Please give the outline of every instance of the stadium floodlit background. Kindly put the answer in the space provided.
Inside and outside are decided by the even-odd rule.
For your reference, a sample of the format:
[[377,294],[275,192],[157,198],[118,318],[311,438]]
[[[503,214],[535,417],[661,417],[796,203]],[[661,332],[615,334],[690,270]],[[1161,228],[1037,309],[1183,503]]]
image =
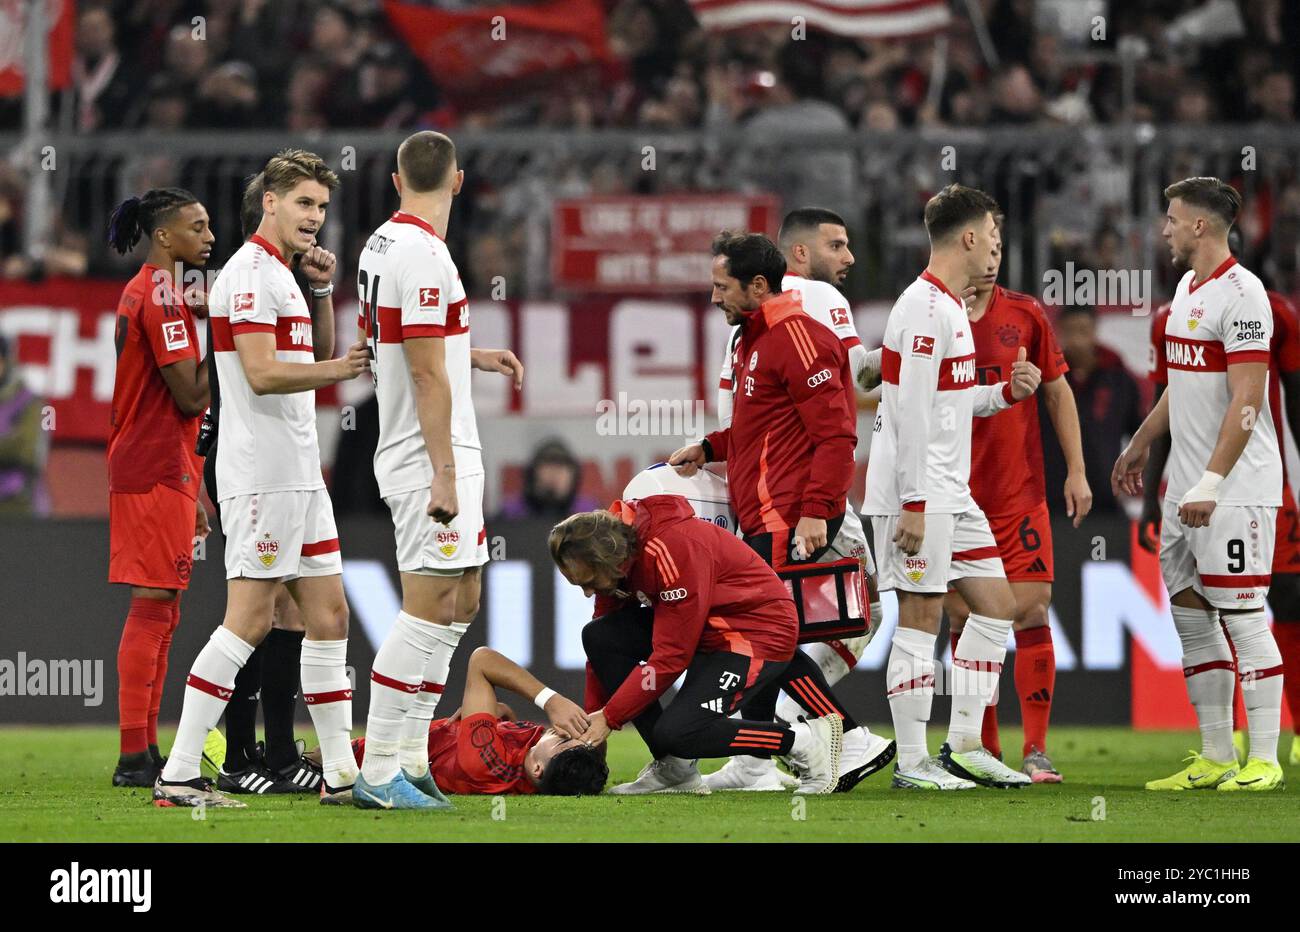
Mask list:
[[[470,297],[475,345],[512,347],[528,367],[523,393],[480,373],[474,389],[488,475],[486,508],[492,552],[482,612],[466,646],[488,641],[571,694],[580,694],[585,599],[557,581],[543,544],[546,528],[567,511],[608,503],[635,472],[712,426],[725,325],[708,300],[708,240],[722,227],[774,230],[784,209],[827,205],[847,217],[857,263],[845,284],[864,343],[877,344],[891,301],[925,264],[924,200],[949,181],[986,188],[1006,208],[1004,284],[1062,304],[1097,304],[1097,333],[1067,343],[1097,506],[1079,531],[1057,523],[1054,631],[1059,673],[1054,722],[1192,728],[1176,639],[1154,559],[1131,546],[1135,503],[1113,500],[1105,476],[1122,442],[1146,410],[1149,313],[1170,296],[1175,279],[1159,236],[1165,184],[1189,175],[1218,174],[1243,191],[1244,263],[1282,293],[1300,294],[1300,130],[1296,127],[1300,6],[1280,0],[918,0],[907,4],[770,2],[776,24],[746,24],[747,0],[523,0],[416,2],[270,0],[0,0],[0,330],[7,351],[0,386],[0,657],[103,660],[102,696],[5,696],[0,722],[114,722],[114,658],[128,594],[108,587],[105,452],[114,369],[114,306],[142,256],[112,256],[103,237],[111,206],[152,186],[183,185],[207,204],[218,238],[212,270],[238,247],[240,185],[278,149],[296,144],[321,153],[342,178],[322,239],[341,258],[335,298],[341,341],[354,331],[356,260],[365,237],[397,204],[389,179],[397,144],[414,129],[435,128],[454,137],[467,178],[447,237]],[[378,417],[367,378],[317,393],[322,451],[340,527],[354,627],[351,663],[364,672],[398,601],[389,519],[369,473]],[[225,608],[220,542],[215,534],[202,546],[174,649],[163,720],[178,718],[185,670]],[[846,699],[870,721],[888,720],[882,685],[887,631],[846,683]],[[1130,287],[1122,296],[1045,292],[1078,270]],[[861,498],[873,407],[862,400],[855,501]],[[1063,467],[1049,437],[1048,495],[1058,501]],[[1004,720],[1018,719],[1014,691],[1003,689]],[[358,723],[367,705],[362,674],[356,701]],[[29,28],[37,7],[48,34]]]

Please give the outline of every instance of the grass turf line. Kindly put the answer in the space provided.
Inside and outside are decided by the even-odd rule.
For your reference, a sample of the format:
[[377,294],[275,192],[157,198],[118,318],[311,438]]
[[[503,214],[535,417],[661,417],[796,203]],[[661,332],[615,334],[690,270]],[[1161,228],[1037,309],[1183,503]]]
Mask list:
[[[1146,780],[1174,773],[1197,740],[1192,733],[1135,733],[1125,728],[1053,728],[1051,752],[1067,783],[1001,791],[985,789],[943,794],[889,789],[889,768],[859,785],[851,794],[808,798],[799,803],[787,793],[716,793],[708,797],[603,797],[578,799],[535,797],[453,797],[457,810],[451,813],[369,812],[320,806],[315,797],[246,797],[247,811],[210,810],[198,821],[190,810],[153,808],[146,789],[114,789],[109,783],[118,748],[116,729],[73,727],[20,728],[0,727],[0,841],[90,841],[247,842],[270,841],[745,841],[1088,841],[1293,841],[1300,836],[1300,802],[1292,790],[1227,795],[1208,791],[1154,794],[1141,789]],[[611,784],[633,779],[646,760],[645,748],[632,730],[614,734],[610,752]],[[1021,737],[1010,727],[1002,732],[1009,763]],[[1094,819],[1098,796],[1104,800],[1105,819]],[[932,750],[937,748],[942,728],[931,728]],[[1285,765],[1289,779],[1300,780],[1300,769]],[[709,761],[703,769],[716,769],[722,761]]]

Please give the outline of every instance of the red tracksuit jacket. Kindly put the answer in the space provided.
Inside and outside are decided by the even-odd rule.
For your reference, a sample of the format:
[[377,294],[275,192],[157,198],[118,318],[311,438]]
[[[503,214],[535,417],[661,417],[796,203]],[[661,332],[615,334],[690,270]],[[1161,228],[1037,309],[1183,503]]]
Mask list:
[[793,528],[801,517],[829,519],[842,514],[853,473],[856,442],[856,398],[847,353],[834,332],[805,314],[796,295],[786,292],[769,299],[745,321],[734,361],[736,375],[734,412],[731,427],[706,435],[715,460],[726,461],[731,501],[743,533],[747,536]]
[[796,650],[798,623],[792,597],[772,569],[747,545],[734,535],[697,516],[685,498],[673,495],[653,495],[635,502],[615,504],[637,529],[637,545],[623,588],[654,607],[652,652],[646,666],[653,669],[653,681],[645,668],[634,670],[604,706],[607,723],[614,729],[636,717],[674,683],[697,653],[731,652],[752,657],[747,687],[756,678],[763,661],[788,661]]

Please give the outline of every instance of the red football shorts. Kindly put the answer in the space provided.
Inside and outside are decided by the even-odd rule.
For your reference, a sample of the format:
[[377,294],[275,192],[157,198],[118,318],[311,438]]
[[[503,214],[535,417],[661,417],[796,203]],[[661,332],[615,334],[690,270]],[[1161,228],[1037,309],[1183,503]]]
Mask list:
[[1054,578],[1054,565],[1050,518],[1047,503],[1043,501],[1027,512],[1003,516],[987,515],[996,541],[1008,582],[1052,582]]
[[160,484],[147,493],[110,493],[110,549],[109,582],[142,587],[175,590],[187,590],[192,570],[196,515],[195,499],[173,488]]
[[1289,484],[1283,483],[1283,502],[1277,513],[1277,523],[1272,570],[1273,574],[1293,574],[1300,573],[1300,516],[1294,496]]

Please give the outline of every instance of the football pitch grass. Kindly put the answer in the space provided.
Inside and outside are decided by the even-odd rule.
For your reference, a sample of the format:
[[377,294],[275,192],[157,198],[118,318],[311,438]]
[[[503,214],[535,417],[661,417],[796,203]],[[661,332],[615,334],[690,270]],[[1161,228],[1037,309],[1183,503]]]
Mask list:
[[[1285,766],[1292,787],[1270,793],[1146,792],[1143,782],[1175,772],[1188,749],[1199,744],[1192,733],[1135,733],[1125,728],[1054,728],[1051,751],[1067,782],[1002,791],[979,788],[954,794],[891,790],[888,769],[864,781],[852,793],[802,799],[786,793],[716,793],[707,797],[454,797],[455,813],[370,812],[319,806],[315,797],[246,797],[248,810],[208,810],[200,820],[192,810],[153,808],[148,790],[111,788],[110,779],[118,750],[115,728],[5,728],[0,729],[0,841],[38,842],[485,841],[531,842],[994,841],[1043,842],[1300,841],[1300,768]],[[645,748],[631,729],[614,735],[610,750],[611,784],[634,778],[646,760]],[[1019,750],[1020,734],[1004,729],[1004,749]],[[931,728],[932,751],[942,737],[938,727]],[[702,769],[715,770],[722,761],[709,761]],[[1290,733],[1284,735],[1283,750],[1289,751]]]

